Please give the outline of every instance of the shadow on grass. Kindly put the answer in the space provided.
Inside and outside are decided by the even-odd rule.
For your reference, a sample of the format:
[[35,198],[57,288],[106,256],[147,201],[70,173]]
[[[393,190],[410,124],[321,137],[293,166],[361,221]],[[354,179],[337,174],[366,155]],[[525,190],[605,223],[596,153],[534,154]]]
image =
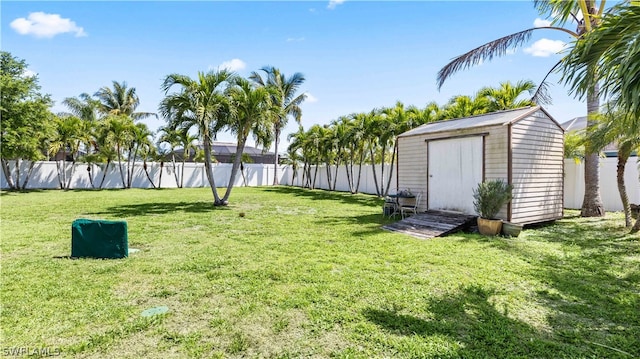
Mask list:
[[215,206],[210,202],[186,202],[168,202],[160,203],[158,202],[122,205],[110,207],[102,211],[93,212],[89,212],[86,214],[97,215],[108,215],[116,217],[124,217],[141,216],[165,214],[178,212],[197,213],[210,212],[216,210],[229,210],[229,208],[225,206]]
[[519,245],[505,241],[490,241],[491,245],[531,264],[533,268],[528,274],[544,285],[531,300],[536,300],[551,308],[547,320],[555,335],[565,342],[589,347],[595,357],[640,357],[640,268],[640,242],[626,233],[626,229],[613,220],[597,219],[582,220],[574,219],[559,221],[555,225],[536,228],[538,242],[550,242],[559,247],[553,251],[540,251],[537,246]]
[[270,187],[263,189],[267,192],[279,193],[301,197],[304,197],[313,200],[326,200],[348,204],[355,204],[368,207],[378,207],[382,208],[382,199],[376,197],[372,195],[360,194],[352,194],[345,192],[339,192],[317,189],[312,190],[307,188],[280,186]]
[[364,310],[363,315],[371,322],[396,335],[407,336],[416,340],[430,340],[427,338],[414,339],[417,337],[445,336],[450,340],[462,344],[453,357],[484,357],[491,358],[514,357],[552,357],[566,351],[561,344],[547,340],[546,335],[525,323],[508,317],[507,313],[500,312],[488,299],[495,293],[476,285],[461,288],[459,293],[435,299],[427,303],[426,311],[431,314],[427,320],[410,314],[400,314],[393,310],[376,309],[372,308]]

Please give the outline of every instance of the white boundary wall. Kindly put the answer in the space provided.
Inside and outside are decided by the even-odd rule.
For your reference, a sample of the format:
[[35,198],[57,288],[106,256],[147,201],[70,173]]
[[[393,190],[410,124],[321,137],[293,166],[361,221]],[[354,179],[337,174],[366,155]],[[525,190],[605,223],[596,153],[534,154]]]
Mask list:
[[[584,163],[577,164],[572,159],[565,159],[564,208],[581,208],[584,193]],[[617,187],[616,174],[617,158],[600,158],[601,196],[607,211],[620,211],[622,207]],[[28,189],[54,189],[59,188],[56,165],[53,161],[36,162],[27,186]],[[274,167],[268,164],[244,164],[244,170],[247,186],[263,186],[272,184]],[[625,181],[630,202],[640,204],[640,186],[638,157],[631,157],[627,163],[625,173]],[[185,163],[184,187],[204,187],[208,186],[203,163]],[[86,164],[76,164],[71,183],[71,189],[91,189]],[[302,169],[298,169],[294,183],[292,183],[293,169],[289,166],[278,166],[278,178],[281,185],[302,186]],[[224,163],[212,165],[215,182],[218,187],[227,187],[232,165]],[[359,192],[372,194],[376,193],[371,165],[363,165]],[[123,188],[116,162],[112,163],[102,188]],[[145,175],[141,163],[136,163],[132,188],[148,188],[152,187]],[[177,188],[176,182],[171,163],[165,162],[162,175],[162,188]],[[336,191],[349,191],[345,167],[340,165],[336,187]],[[329,189],[325,166],[319,166],[315,189]],[[148,162],[149,173],[157,187],[160,175],[160,167],[158,162]],[[103,173],[100,166],[92,165],[94,184],[97,188],[102,178]],[[4,175],[0,170],[0,187],[4,189],[9,188]],[[244,186],[244,181],[239,171],[234,186]],[[394,170],[390,193],[396,191],[395,170]],[[25,174],[29,163],[23,162],[21,168],[21,174]],[[385,187],[389,176],[389,166],[385,166]],[[379,182],[380,167],[376,166]],[[358,167],[354,166],[355,177],[358,172]],[[124,172],[127,164],[123,164]],[[335,175],[335,167],[331,173]],[[177,168],[182,166],[178,163]]]
[[[610,211],[622,211],[622,204],[618,190],[617,181],[617,158],[608,157],[606,158],[600,158],[600,191],[605,210]],[[565,208],[573,208],[577,209],[581,208],[584,195],[584,163],[577,164],[573,159],[565,159],[564,204]],[[630,203],[640,204],[640,184],[638,164],[639,157],[631,157],[627,162],[625,169],[625,182],[627,193]]]

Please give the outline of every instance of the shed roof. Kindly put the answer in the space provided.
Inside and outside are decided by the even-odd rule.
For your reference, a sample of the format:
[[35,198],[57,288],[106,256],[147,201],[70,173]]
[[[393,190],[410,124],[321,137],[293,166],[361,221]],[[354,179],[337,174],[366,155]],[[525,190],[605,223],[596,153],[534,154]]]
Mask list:
[[540,105],[533,107],[527,107],[511,110],[506,110],[468,117],[457,119],[446,120],[428,123],[415,128],[399,135],[398,137],[403,137],[422,134],[450,131],[479,127],[498,125],[504,125],[515,122],[541,109]]

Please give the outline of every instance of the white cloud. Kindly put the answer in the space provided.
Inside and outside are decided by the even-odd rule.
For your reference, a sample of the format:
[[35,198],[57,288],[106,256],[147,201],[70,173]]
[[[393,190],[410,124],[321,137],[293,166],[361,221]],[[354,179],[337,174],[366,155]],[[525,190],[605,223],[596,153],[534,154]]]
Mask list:
[[538,18],[537,17],[534,21],[534,27],[538,28],[539,27],[546,27],[551,26],[551,21]]
[[291,37],[286,39],[286,42],[301,42],[305,40],[305,38],[303,37],[295,38]]
[[222,63],[218,66],[218,70],[226,69],[230,71],[238,71],[243,69],[247,67],[245,62],[241,60],[236,58],[229,61],[226,61]]
[[75,22],[67,18],[63,18],[57,14],[47,14],[43,12],[34,12],[29,14],[27,18],[18,18],[12,21],[10,25],[15,31],[22,35],[32,35],[39,38],[51,38],[59,34],[68,33],[74,33],[76,37],[80,37],[87,36],[82,27],[77,26]]
[[318,102],[318,99],[311,94],[312,93],[306,92],[305,93],[306,97],[305,102],[311,103],[315,103]]
[[524,52],[533,56],[540,57],[548,57],[561,51],[565,48],[567,44],[560,40],[552,40],[542,38],[544,39],[539,40],[532,44],[532,46],[524,49]]
[[328,5],[327,8],[332,10],[335,9],[337,5],[339,5],[343,4],[346,0],[330,0]]

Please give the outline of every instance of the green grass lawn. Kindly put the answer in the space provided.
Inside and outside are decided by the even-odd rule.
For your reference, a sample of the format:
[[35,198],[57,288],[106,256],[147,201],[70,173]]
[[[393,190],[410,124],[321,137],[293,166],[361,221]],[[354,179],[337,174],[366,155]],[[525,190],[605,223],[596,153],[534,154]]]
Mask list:
[[[279,187],[235,188],[228,208],[213,208],[209,189],[122,190],[10,193],[1,194],[1,300],[2,356],[13,348],[47,348],[60,351],[63,357],[100,358],[205,358],[249,357],[282,358],[317,357],[356,358],[384,357],[413,358],[509,358],[623,358],[640,357],[640,240],[625,233],[621,213],[608,214],[606,219],[581,219],[574,210],[552,225],[525,230],[517,239],[493,238],[464,233],[425,241],[382,230],[381,200],[374,197]],[[123,260],[70,259],[71,222],[78,218],[127,220],[130,247],[142,250]],[[141,311],[158,306],[168,306],[168,314],[142,318]]]

